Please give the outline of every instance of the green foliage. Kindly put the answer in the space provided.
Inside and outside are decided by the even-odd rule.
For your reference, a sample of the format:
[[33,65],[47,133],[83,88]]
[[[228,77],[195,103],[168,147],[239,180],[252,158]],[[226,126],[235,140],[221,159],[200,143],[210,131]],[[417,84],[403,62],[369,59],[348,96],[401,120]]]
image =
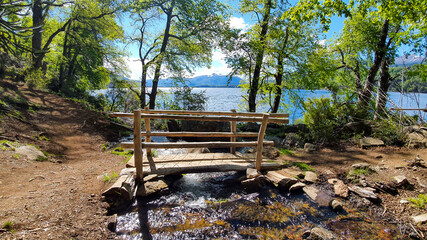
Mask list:
[[298,168],[303,171],[313,171],[314,173],[315,169],[314,168],[307,164],[302,162],[288,162],[284,163],[285,168],[286,167],[290,167],[294,166]]
[[411,201],[415,207],[419,208],[420,209],[425,209],[427,205],[427,194],[418,194],[420,195],[416,198],[409,198],[409,201]]
[[119,174],[113,171],[111,174],[104,174],[103,177],[103,181],[106,182],[112,182],[116,180],[118,178]]
[[208,99],[206,95],[205,96],[205,91],[202,91],[198,93],[192,92],[193,88],[186,86],[185,86],[181,88],[175,88],[173,91],[173,95],[174,101],[170,103],[170,109],[177,110],[192,110],[201,111],[205,110],[205,106]]
[[25,76],[25,81],[30,88],[45,89],[50,83],[50,79],[42,72],[43,71],[39,69],[37,70],[28,70]]
[[35,160],[35,161],[42,162],[49,160],[48,159],[48,157],[44,156],[38,156]]
[[403,91],[407,93],[412,93],[410,92],[419,93],[427,93],[427,79],[425,75],[423,77],[423,70],[427,72],[427,71],[423,69],[427,69],[426,64],[420,64],[414,65],[408,68],[402,67],[394,67],[390,68],[390,74],[393,80],[391,81],[389,90],[393,92],[402,92],[402,77],[403,79]]
[[12,157],[16,159],[19,159],[19,154],[12,154]]
[[381,119],[375,122],[375,124],[373,130],[373,137],[381,139],[387,145],[392,145],[403,146],[405,142],[405,134],[403,131],[403,127],[398,124],[394,119],[390,117],[391,118],[385,119]]
[[293,151],[292,151],[288,149],[285,149],[281,148],[279,149],[280,155],[293,156],[294,156],[294,155]]
[[155,149],[151,149],[150,156],[153,157],[158,157],[158,151]]
[[337,128],[348,122],[352,119],[352,115],[355,114],[355,106],[351,104],[343,102],[344,103],[338,103],[334,102],[329,98],[309,98],[304,104],[306,112],[304,113],[303,120],[307,126],[309,130],[308,139],[317,142],[331,142],[336,141],[340,138],[337,135]]
[[133,155],[133,151],[131,150],[126,150],[120,147],[118,147],[111,150],[111,153],[116,155],[129,157]]

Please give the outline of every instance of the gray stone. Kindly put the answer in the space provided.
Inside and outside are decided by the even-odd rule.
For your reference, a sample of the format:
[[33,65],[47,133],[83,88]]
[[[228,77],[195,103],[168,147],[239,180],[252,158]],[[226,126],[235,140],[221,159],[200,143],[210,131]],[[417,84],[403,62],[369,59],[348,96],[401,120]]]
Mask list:
[[304,186],[305,188],[306,184],[299,182],[297,183],[292,185],[289,189],[290,192],[295,192],[301,190]]
[[371,201],[376,202],[380,202],[381,200],[372,190],[371,188],[364,188],[356,186],[347,187],[349,188],[350,192],[351,191],[362,197],[370,200]]
[[28,160],[34,161],[35,160],[39,160],[42,158],[46,159],[46,156],[39,150],[36,147],[32,146],[22,146],[14,149],[17,154],[26,156]]
[[408,204],[409,202],[409,201],[405,199],[401,199],[399,203],[402,204]]
[[352,167],[354,169],[371,169],[371,165],[368,163],[355,163],[357,164],[353,164]]
[[136,174],[136,168],[125,168],[121,170],[120,175],[120,176],[125,175],[132,175]]
[[315,183],[318,179],[317,174],[313,172],[309,171],[308,170],[305,174],[304,180],[311,183]]
[[288,174],[284,171],[280,170],[276,171],[269,171],[265,176],[267,179],[280,188],[284,190],[289,190],[290,187],[294,184],[298,182],[298,180],[293,176]]
[[313,152],[317,150],[317,146],[313,144],[309,143],[305,143],[304,147],[304,151],[307,152]]
[[265,184],[266,180],[264,176],[258,176],[254,178],[247,179],[241,182],[243,187],[245,190],[246,191],[251,193],[254,192],[258,192]]
[[407,136],[406,140],[407,144],[407,147],[412,148],[422,148],[427,147],[427,139],[425,135],[420,132],[413,132],[406,135]]
[[144,184],[140,184],[138,187],[136,195],[140,197],[145,197],[154,194],[159,193],[162,191],[167,189],[168,187],[167,183],[163,180],[156,180],[158,181],[145,182]]
[[414,216],[411,217],[416,224],[420,223],[424,223],[427,222],[427,213],[425,214]]
[[303,187],[303,191],[314,201],[320,206],[329,206],[330,203],[332,199],[332,197],[323,192],[312,186],[305,186],[307,187]]
[[281,143],[281,147],[289,149],[290,148],[294,148],[299,146],[303,144],[301,142],[302,140],[297,134],[293,133],[288,133],[285,138]]
[[247,168],[246,173],[246,178],[248,179],[255,178],[261,175],[260,174],[256,169],[251,168]]
[[383,141],[379,139],[376,139],[371,137],[368,137],[360,139],[360,145],[363,149],[364,148],[379,146],[383,146],[385,145]]
[[342,211],[343,209],[343,203],[340,201],[335,199],[331,201],[330,204],[330,208],[335,211]]
[[347,185],[345,185],[343,181],[339,180],[334,184],[334,191],[335,195],[345,198],[347,198],[349,193],[349,191]]
[[107,227],[111,232],[115,232],[116,231],[117,221],[117,214],[115,214],[111,216],[108,219],[107,223]]
[[310,234],[307,239],[310,240],[335,240],[339,239],[334,233],[326,229],[317,227],[312,229],[311,228]]
[[397,175],[399,176],[395,176],[394,179],[396,182],[397,186],[401,187],[402,186],[409,184],[409,182],[407,178],[403,175]]

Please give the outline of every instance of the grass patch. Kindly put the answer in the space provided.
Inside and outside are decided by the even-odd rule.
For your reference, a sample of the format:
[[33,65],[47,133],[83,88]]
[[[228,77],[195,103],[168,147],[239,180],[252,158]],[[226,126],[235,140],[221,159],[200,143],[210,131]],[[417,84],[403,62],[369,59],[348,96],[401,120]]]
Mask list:
[[121,156],[131,157],[133,155],[133,151],[131,150],[126,150],[120,147],[116,147],[118,148],[114,148],[111,152],[113,154]]
[[303,171],[313,171],[314,173],[315,169],[309,165],[305,163],[299,162],[285,162],[283,165],[286,167],[290,167],[294,166],[298,168]]
[[16,159],[19,159],[19,154],[15,154],[17,153],[13,154],[12,153],[12,157]]
[[420,209],[425,209],[427,205],[427,195],[423,194],[421,194],[416,198],[409,198],[409,201],[413,203],[413,207],[414,206]]
[[281,148],[279,149],[280,155],[293,156],[294,156],[294,155],[293,151],[292,151],[288,149],[285,149]]
[[110,173],[112,174],[104,174],[103,177],[103,181],[106,182],[112,182],[116,180],[118,178],[119,174],[115,172]]
[[[8,150],[6,149],[11,148],[11,150],[14,150],[14,147],[19,145],[17,144],[19,143],[9,141],[7,140],[1,140],[0,143],[0,149],[3,150]],[[11,146],[13,147],[10,147]]]
[[35,160],[35,161],[42,162],[46,161],[49,159],[47,157],[43,156],[38,156]]
[[352,176],[356,176],[369,175],[375,172],[368,168],[359,168],[357,169],[353,169],[349,171],[348,175]]
[[38,136],[34,137],[38,140],[43,141],[49,141],[51,140],[47,137],[43,135],[42,136]]

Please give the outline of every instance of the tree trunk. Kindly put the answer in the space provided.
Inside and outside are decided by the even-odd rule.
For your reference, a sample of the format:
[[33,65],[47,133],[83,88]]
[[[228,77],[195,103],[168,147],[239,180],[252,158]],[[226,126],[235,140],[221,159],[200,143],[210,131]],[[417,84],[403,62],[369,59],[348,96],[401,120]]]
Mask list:
[[33,0],[32,7],[32,14],[33,12],[32,19],[33,23],[32,38],[32,50],[33,68],[36,70],[40,69],[42,65],[42,62],[43,58],[39,57],[42,52],[42,38],[43,16],[43,11],[42,4],[41,0]]
[[285,39],[281,49],[278,51],[277,58],[277,72],[275,76],[276,84],[275,82],[274,90],[273,90],[275,94],[273,106],[271,113],[277,113],[279,108],[281,99],[282,91],[283,73],[284,64],[283,60],[285,56],[285,50],[287,46],[289,35],[288,28],[286,28],[285,37],[284,36]]
[[376,50],[373,64],[369,70],[364,87],[363,91],[358,97],[359,102],[358,103],[358,110],[364,111],[368,105],[371,98],[375,80],[377,74],[380,67],[381,63],[385,57],[387,51],[386,44],[389,28],[389,21],[385,19],[382,26],[381,35]]
[[167,15],[166,27],[165,28],[162,44],[160,51],[160,56],[158,60],[156,62],[156,66],[153,80],[153,84],[151,92],[149,95],[150,99],[149,106],[150,110],[155,108],[157,92],[158,92],[158,82],[160,78],[160,73],[163,61],[163,56],[166,51],[166,49],[169,39],[170,30],[173,14],[174,4],[174,0],[171,7],[165,12]]
[[256,57],[254,72],[252,81],[250,85],[248,102],[249,108],[249,112],[255,112],[256,110],[256,98],[259,87],[259,84],[260,76],[263,60],[265,48],[265,42],[268,29],[269,20],[270,16],[270,12],[272,5],[272,1],[268,0],[265,5],[265,12],[261,26],[260,40],[260,44]]
[[384,58],[381,65],[380,79],[378,85],[376,103],[376,113],[375,118],[377,119],[379,116],[384,115],[386,107],[387,98],[387,94],[390,84],[390,83],[389,62],[387,58]]

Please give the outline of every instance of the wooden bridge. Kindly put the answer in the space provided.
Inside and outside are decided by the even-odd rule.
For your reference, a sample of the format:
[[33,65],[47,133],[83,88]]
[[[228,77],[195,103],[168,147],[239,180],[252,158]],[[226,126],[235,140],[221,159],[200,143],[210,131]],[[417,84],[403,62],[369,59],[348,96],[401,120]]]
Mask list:
[[[124,142],[120,145],[124,148],[134,149],[134,154],[128,165],[136,168],[136,179],[142,183],[143,175],[153,174],[164,175],[182,173],[208,172],[221,171],[240,171],[248,168],[265,169],[278,168],[278,164],[262,156],[262,151],[264,146],[272,146],[275,144],[271,141],[264,141],[265,131],[268,123],[272,123],[287,124],[289,114],[283,114],[244,113],[233,110],[229,112],[187,111],[171,110],[150,110],[147,108],[143,110],[137,110],[132,113],[114,113],[110,115],[113,117],[124,117],[133,118],[134,122],[134,135],[133,142]],[[230,132],[151,132],[150,119],[168,119],[194,121],[205,121],[230,122]],[[173,148],[230,148],[230,153],[189,153],[158,156],[154,156],[150,151],[154,148],[164,149]],[[229,142],[220,141],[216,142],[152,142],[150,138],[154,136],[177,137],[213,137],[230,138]],[[261,122],[259,132],[237,132],[237,122]],[[236,147],[256,147],[256,154],[242,154],[236,151]],[[238,137],[249,138],[257,138],[257,141],[239,142],[236,141]],[[145,131],[141,131],[141,119],[144,119]],[[145,142],[141,141],[143,135],[145,138]],[[142,149],[146,149],[145,154]]]

